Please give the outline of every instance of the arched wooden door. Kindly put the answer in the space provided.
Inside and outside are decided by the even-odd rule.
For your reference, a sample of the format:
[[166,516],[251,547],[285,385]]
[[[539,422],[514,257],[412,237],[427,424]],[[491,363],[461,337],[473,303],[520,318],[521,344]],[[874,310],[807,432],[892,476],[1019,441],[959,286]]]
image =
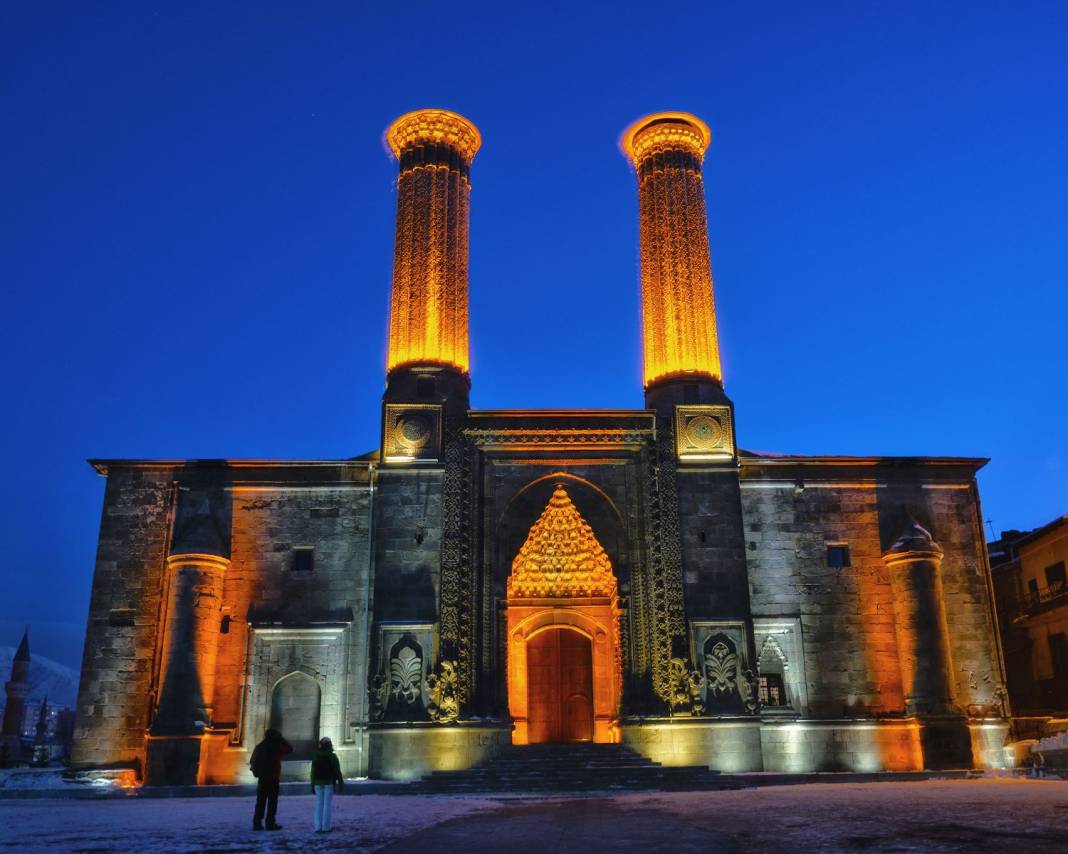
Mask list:
[[529,743],[591,741],[593,734],[593,707],[592,650],[589,638],[573,629],[555,628],[538,633],[527,642]]

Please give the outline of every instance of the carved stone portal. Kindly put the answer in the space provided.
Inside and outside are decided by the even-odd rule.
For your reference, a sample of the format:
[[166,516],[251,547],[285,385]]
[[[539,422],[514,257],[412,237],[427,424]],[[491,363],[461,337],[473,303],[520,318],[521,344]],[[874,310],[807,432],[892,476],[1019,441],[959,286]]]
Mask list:
[[[558,485],[541,517],[534,524],[513,563],[507,583],[508,679],[509,711],[514,723],[513,744],[555,740],[591,740],[601,743],[619,742],[618,716],[622,682],[619,648],[619,610],[615,579],[608,556],[562,485]],[[588,731],[592,705],[592,734]]]

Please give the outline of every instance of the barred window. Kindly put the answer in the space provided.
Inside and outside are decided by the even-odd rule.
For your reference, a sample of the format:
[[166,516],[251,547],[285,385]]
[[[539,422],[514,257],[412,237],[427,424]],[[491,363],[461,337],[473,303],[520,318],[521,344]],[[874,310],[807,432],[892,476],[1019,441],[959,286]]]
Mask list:
[[761,704],[765,706],[783,706],[787,705],[786,697],[781,674],[769,673],[767,674],[760,674],[758,690]]

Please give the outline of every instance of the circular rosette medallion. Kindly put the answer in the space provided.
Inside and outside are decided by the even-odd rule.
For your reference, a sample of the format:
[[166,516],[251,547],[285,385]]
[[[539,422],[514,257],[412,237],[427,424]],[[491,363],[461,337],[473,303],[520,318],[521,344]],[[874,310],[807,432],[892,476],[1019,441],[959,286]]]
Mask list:
[[427,445],[430,439],[432,430],[432,419],[426,415],[418,413],[406,413],[398,419],[395,430],[395,440],[410,451],[419,449]]
[[687,424],[685,430],[686,439],[694,447],[701,450],[715,450],[722,444],[723,432],[722,427],[718,421],[708,415],[700,415],[690,420]]

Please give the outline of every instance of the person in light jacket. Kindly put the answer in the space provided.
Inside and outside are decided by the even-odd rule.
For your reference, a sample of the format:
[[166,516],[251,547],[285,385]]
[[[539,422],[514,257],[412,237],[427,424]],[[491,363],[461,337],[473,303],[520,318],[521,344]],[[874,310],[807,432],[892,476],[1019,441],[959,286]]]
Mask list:
[[311,762],[311,786],[316,798],[314,821],[314,830],[318,833],[325,833],[331,831],[331,803],[335,789],[340,793],[343,788],[343,780],[339,760],[333,749],[331,740],[325,737],[319,740],[318,749]]

